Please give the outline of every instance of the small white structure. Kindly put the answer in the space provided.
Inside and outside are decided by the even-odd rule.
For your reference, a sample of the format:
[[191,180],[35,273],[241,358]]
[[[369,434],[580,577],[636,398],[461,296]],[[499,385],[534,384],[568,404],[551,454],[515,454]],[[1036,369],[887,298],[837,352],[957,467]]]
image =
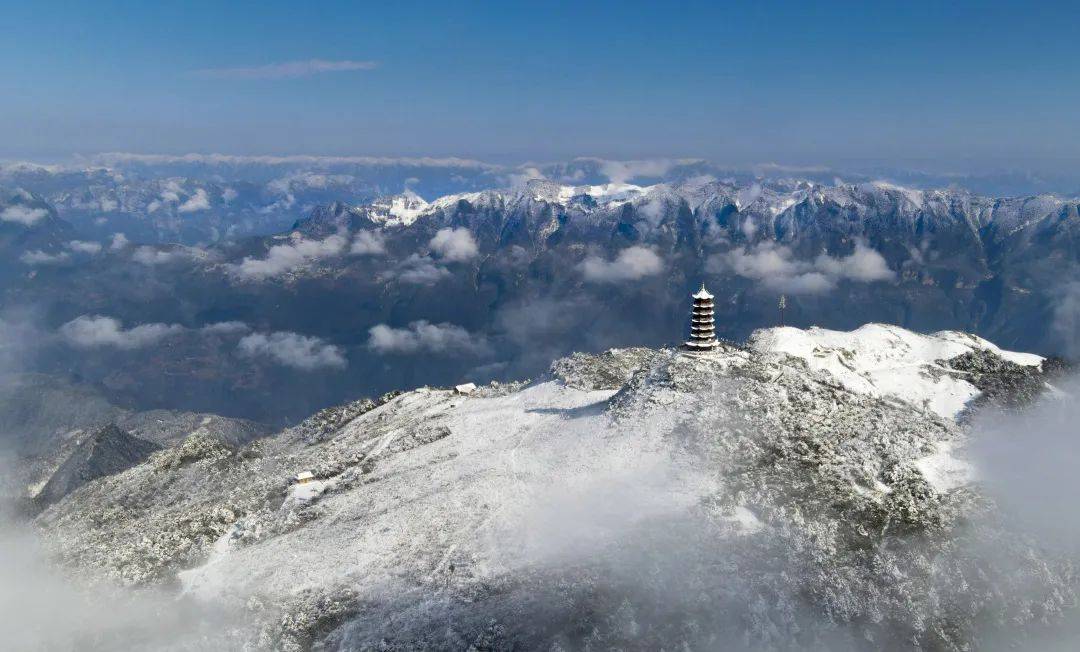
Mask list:
[[473,393],[476,389],[476,384],[469,382],[471,383],[467,383],[455,386],[454,390],[458,394],[467,395]]
[[304,471],[297,474],[294,479],[297,484],[307,484],[313,481],[315,478],[314,474],[310,471]]

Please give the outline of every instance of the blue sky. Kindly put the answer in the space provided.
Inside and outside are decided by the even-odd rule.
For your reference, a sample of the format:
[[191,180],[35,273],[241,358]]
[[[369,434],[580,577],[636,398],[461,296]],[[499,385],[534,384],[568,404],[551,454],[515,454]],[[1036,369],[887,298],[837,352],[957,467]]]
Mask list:
[[[583,155],[614,157],[700,156],[724,163],[935,162],[944,166],[1074,164],[1080,150],[1080,71],[1073,32],[1080,15],[1075,5],[1047,3],[632,2],[546,3],[448,2],[94,2],[0,2],[0,89],[0,158],[53,159],[102,151],[348,154],[466,156],[498,161],[551,160]],[[321,66],[347,69],[315,72]]]

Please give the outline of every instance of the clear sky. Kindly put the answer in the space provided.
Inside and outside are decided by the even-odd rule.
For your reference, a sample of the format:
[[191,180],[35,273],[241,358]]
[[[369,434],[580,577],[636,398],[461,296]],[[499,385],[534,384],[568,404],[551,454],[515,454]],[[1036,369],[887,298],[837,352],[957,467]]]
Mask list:
[[364,2],[13,2],[0,0],[0,158],[53,159],[102,151],[343,154],[464,156],[498,161],[551,160],[583,155],[615,157],[700,156],[722,163],[839,163],[850,160],[1024,163],[1051,166],[1080,157],[1080,3],[858,2]]

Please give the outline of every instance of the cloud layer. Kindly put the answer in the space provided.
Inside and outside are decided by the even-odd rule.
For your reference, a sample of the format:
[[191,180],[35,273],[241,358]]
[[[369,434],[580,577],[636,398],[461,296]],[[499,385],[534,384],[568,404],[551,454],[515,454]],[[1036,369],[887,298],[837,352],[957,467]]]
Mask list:
[[343,235],[332,235],[323,240],[312,240],[297,238],[287,244],[275,245],[268,250],[266,257],[262,259],[247,257],[239,264],[232,266],[232,270],[239,276],[246,279],[258,280],[276,276],[295,270],[314,261],[340,255],[345,251],[348,241]]
[[590,256],[581,263],[580,268],[585,281],[601,283],[617,283],[638,280],[645,277],[659,274],[664,268],[663,260],[653,250],[642,246],[633,246],[620,251],[614,260],[608,261],[596,256]]
[[479,252],[477,244],[471,232],[463,227],[440,229],[430,241],[429,246],[442,260],[450,262],[463,262],[475,258]]
[[48,210],[41,208],[35,208],[19,205],[11,205],[0,211],[0,221],[19,223],[28,226],[32,225],[48,216]]
[[308,77],[327,73],[372,70],[378,66],[377,62],[371,61],[309,59],[247,67],[233,67],[195,70],[192,74],[198,77],[212,79],[280,79]]
[[67,252],[63,252],[52,254],[39,250],[32,250],[23,253],[20,257],[20,261],[25,264],[30,266],[45,265],[60,263],[67,261],[70,257]]
[[347,361],[341,348],[328,343],[317,337],[307,336],[292,332],[275,332],[267,334],[253,333],[240,339],[237,350],[242,355],[253,358],[264,358],[282,365],[305,371],[311,371],[324,368],[346,368]]
[[863,243],[857,243],[854,252],[849,256],[837,258],[822,254],[811,260],[796,259],[790,247],[769,242],[752,247],[715,255],[709,259],[707,267],[709,272],[718,274],[733,272],[737,275],[759,281],[769,289],[796,294],[818,294],[829,291],[844,279],[860,282],[884,281],[895,279],[895,273],[890,269],[881,254]]
[[181,325],[160,323],[144,324],[126,330],[120,321],[112,317],[84,315],[64,324],[60,329],[60,334],[71,344],[79,348],[89,349],[96,348],[111,348],[123,350],[132,350],[156,344],[167,337],[181,333],[184,329]]
[[407,328],[394,328],[384,324],[376,325],[369,330],[370,336],[368,347],[373,351],[383,354],[391,353],[410,354],[423,352],[436,353],[482,353],[488,350],[486,342],[482,337],[474,335],[462,327],[447,323],[435,324],[423,320],[410,323]]
[[374,231],[361,231],[356,234],[349,252],[354,255],[380,255],[386,253],[385,239],[382,233]]

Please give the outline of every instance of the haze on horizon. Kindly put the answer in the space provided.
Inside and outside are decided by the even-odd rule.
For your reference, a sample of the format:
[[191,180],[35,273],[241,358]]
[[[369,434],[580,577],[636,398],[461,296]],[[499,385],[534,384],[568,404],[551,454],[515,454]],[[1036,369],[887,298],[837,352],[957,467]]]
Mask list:
[[460,156],[502,163],[567,159],[584,154],[614,158],[699,157],[730,165],[774,162],[792,165],[893,165],[962,172],[1008,169],[1080,173],[1080,116],[1074,111],[1080,92],[1069,39],[1053,36],[1055,26],[1077,24],[1080,8],[1066,3],[819,3],[773,2],[749,7],[692,2],[673,7],[641,2],[508,6],[484,1],[466,7],[415,2],[386,4],[333,2],[314,8],[282,2],[139,4],[110,1],[92,4],[5,3],[6,36],[0,44],[0,82],[8,91],[0,109],[0,159],[57,160],[100,152]]

